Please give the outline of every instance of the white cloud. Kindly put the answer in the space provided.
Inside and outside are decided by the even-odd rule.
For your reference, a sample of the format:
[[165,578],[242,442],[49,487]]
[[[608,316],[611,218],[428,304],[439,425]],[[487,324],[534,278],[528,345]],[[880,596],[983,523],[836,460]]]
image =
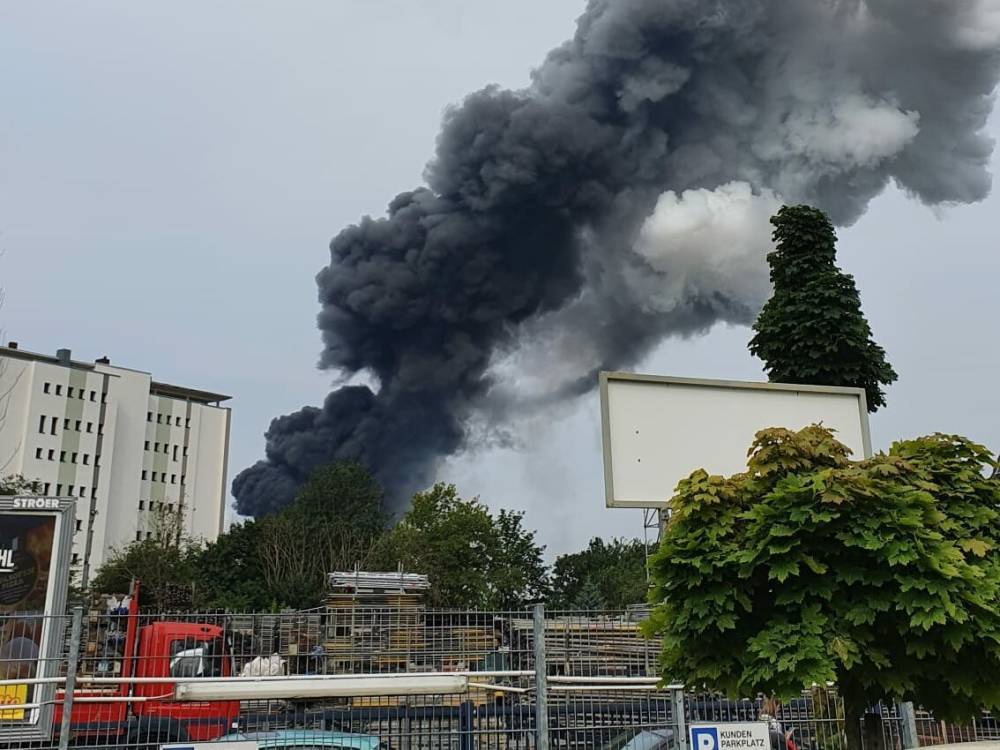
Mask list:
[[635,296],[652,309],[665,312],[693,299],[707,299],[720,294],[754,308],[763,304],[769,293],[768,271],[765,258],[771,247],[769,219],[781,205],[781,199],[772,192],[755,193],[746,182],[731,182],[713,190],[702,189],[686,191],[679,195],[671,190],[661,196],[653,214],[646,220],[634,249],[657,274],[648,274],[637,268],[631,274],[630,283],[638,292]]

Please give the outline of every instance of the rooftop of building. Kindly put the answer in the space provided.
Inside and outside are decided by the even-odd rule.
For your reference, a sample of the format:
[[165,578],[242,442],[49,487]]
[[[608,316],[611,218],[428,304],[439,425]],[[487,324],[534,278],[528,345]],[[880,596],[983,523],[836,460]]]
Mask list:
[[[113,365],[107,355],[92,362],[73,360],[69,349],[58,349],[54,356],[22,349],[16,342],[9,342],[6,346],[0,347],[0,355],[16,359],[41,362],[54,365],[93,371],[99,365],[152,375],[147,371]],[[199,389],[165,383],[153,380],[150,384],[150,394],[207,404],[217,404],[231,399],[232,396]]]

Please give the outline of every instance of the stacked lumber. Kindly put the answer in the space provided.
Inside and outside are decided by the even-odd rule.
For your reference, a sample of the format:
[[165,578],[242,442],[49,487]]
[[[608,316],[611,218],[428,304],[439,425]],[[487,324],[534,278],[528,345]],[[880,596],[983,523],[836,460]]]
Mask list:
[[[545,620],[546,656],[551,673],[578,676],[644,676],[655,673],[659,644],[644,638],[639,627],[639,619],[615,617],[560,617]],[[513,620],[513,626],[527,635],[534,629],[531,619]]]
[[391,606],[392,597],[398,597],[397,602],[410,601],[415,597],[420,598],[430,587],[429,576],[418,574],[409,574],[402,571],[390,572],[367,572],[356,570],[349,572],[333,572],[328,575],[329,597],[338,601],[347,598],[357,601],[364,601],[371,605]]
[[351,572],[335,572],[328,575],[327,612],[323,644],[326,655],[327,671],[334,673],[385,672],[413,671],[411,667],[414,657],[424,650],[422,626],[423,598],[430,585],[428,576],[401,572],[367,572],[356,570]]

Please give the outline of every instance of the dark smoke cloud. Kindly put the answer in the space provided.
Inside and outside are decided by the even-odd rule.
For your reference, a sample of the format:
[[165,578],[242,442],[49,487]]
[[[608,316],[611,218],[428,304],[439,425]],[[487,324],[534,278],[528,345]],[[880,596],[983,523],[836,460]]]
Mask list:
[[516,389],[503,390],[495,375],[506,357],[526,356],[544,365],[543,401],[563,398],[593,387],[593,370],[632,363],[666,335],[697,335],[718,321],[749,322],[768,294],[760,224],[780,201],[807,201],[824,207],[840,224],[853,222],[892,180],[925,203],[969,202],[988,194],[991,142],[983,133],[999,75],[1000,11],[991,0],[591,0],[572,40],[550,53],[526,91],[484,88],[447,114],[423,188],[397,196],[383,219],[366,218],[341,232],[331,243],[331,263],[318,274],[323,368],[376,380],[376,387],[350,386],[331,392],[323,406],[276,419],[267,433],[266,459],[237,475],[232,487],[240,513],[258,515],[282,507],[315,467],[337,459],[358,459],[374,469],[396,511],[405,507],[410,493],[432,481],[438,460],[464,447],[474,418],[502,421],[517,404]]

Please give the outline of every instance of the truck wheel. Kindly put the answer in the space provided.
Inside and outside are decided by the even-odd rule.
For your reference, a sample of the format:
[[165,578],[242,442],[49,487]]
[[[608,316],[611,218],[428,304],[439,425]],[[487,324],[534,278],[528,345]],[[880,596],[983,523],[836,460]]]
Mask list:
[[176,720],[164,718],[140,718],[128,733],[127,740],[130,750],[132,746],[145,750],[158,750],[161,744],[180,742],[188,741],[188,734],[184,727]]

